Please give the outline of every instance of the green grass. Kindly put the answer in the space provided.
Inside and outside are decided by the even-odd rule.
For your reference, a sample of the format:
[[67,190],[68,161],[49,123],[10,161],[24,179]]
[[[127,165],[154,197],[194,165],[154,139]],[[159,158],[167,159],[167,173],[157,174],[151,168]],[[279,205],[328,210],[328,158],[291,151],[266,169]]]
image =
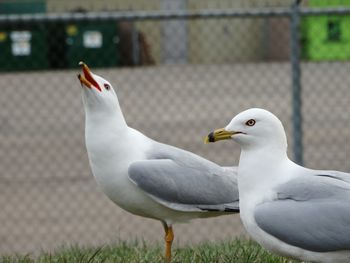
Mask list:
[[[120,243],[113,246],[107,246],[96,248],[81,248],[77,247],[63,248],[52,254],[44,253],[36,257],[30,255],[22,256],[17,255],[13,256],[4,256],[0,257],[0,263],[94,263],[151,263],[164,262],[163,255],[163,246],[148,246],[144,243]],[[224,263],[228,262],[247,263],[291,263],[298,262],[275,256],[269,253],[254,242],[248,241],[235,240],[234,241],[215,243],[206,243],[195,246],[190,246],[173,250],[173,263]]]

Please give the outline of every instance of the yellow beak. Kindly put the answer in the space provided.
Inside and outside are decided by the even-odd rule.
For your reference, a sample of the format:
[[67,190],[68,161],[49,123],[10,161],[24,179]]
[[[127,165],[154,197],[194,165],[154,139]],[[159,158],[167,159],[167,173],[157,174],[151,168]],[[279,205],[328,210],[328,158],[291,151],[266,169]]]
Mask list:
[[78,74],[78,79],[80,80],[81,84],[87,87],[87,88],[91,88],[94,87],[100,91],[101,91],[101,89],[96,81],[93,77],[89,68],[83,61],[79,62],[79,67],[80,65],[83,71],[83,76],[82,74]]
[[230,131],[228,131],[223,128],[220,128],[208,134],[209,135],[204,138],[204,143],[206,144],[210,142],[214,142],[222,140],[231,139],[232,136],[238,132]]

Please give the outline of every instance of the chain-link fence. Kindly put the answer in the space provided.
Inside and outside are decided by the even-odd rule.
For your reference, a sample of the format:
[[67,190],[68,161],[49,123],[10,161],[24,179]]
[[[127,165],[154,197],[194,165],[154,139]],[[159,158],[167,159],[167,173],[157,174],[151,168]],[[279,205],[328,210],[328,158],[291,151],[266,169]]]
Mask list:
[[[163,5],[170,6],[167,11],[119,12],[88,12],[87,5],[81,8],[67,1],[47,1],[46,14],[8,15],[6,10],[14,7],[0,1],[5,14],[0,15],[0,207],[0,253],[28,252],[54,248],[61,245],[78,244],[94,245],[120,240],[144,239],[148,241],[161,241],[164,231],[158,222],[138,217],[123,211],[106,198],[97,187],[89,168],[84,141],[84,120],[80,84],[76,76],[79,71],[78,62],[82,59],[96,73],[106,78],[116,87],[121,106],[129,126],[134,127],[153,139],[191,151],[223,165],[238,165],[239,147],[234,144],[221,143],[205,146],[201,139],[214,128],[224,126],[238,112],[251,107],[261,107],[271,110],[281,118],[287,131],[290,145],[302,149],[304,165],[314,168],[349,171],[350,140],[350,62],[350,13],[347,7],[334,7],[312,1],[300,9],[290,2],[278,7],[263,8],[256,3],[241,10],[231,5],[229,10],[206,10],[190,1],[162,1]],[[223,240],[244,234],[238,215],[195,221],[189,224],[175,226],[176,241],[181,244],[209,240]],[[31,1],[37,3],[34,7],[43,12],[42,1]],[[148,9],[152,9],[155,1],[150,1]],[[107,5],[104,10],[113,9]]]

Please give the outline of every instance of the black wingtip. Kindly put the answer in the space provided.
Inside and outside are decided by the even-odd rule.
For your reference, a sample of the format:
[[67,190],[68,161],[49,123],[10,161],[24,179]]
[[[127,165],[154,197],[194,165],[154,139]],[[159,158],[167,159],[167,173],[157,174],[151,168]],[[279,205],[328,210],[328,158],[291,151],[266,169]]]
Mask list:
[[221,212],[234,213],[238,213],[240,212],[239,208],[229,208],[227,207],[222,210],[223,209],[217,208],[207,208],[203,207],[202,209],[201,207],[199,208],[203,211],[212,212]]
[[224,212],[225,211],[226,212],[235,213],[239,213],[240,212],[239,208],[225,208]]

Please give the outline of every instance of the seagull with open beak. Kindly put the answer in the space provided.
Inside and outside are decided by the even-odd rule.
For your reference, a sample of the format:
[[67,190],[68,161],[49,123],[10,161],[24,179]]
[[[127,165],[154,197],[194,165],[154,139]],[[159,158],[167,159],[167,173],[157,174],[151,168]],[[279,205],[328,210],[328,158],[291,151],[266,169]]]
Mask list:
[[78,75],[82,88],[82,94],[85,112],[85,140],[91,169],[98,184],[106,195],[116,204],[127,211],[136,215],[159,220],[163,225],[165,232],[165,259],[169,262],[171,258],[171,247],[174,237],[172,225],[178,222],[185,222],[192,219],[211,217],[235,213],[239,212],[236,174],[236,167],[223,167],[190,152],[168,145],[156,142],[127,125],[120,107],[117,95],[110,82],[91,72],[85,63],[80,62],[83,73]]

